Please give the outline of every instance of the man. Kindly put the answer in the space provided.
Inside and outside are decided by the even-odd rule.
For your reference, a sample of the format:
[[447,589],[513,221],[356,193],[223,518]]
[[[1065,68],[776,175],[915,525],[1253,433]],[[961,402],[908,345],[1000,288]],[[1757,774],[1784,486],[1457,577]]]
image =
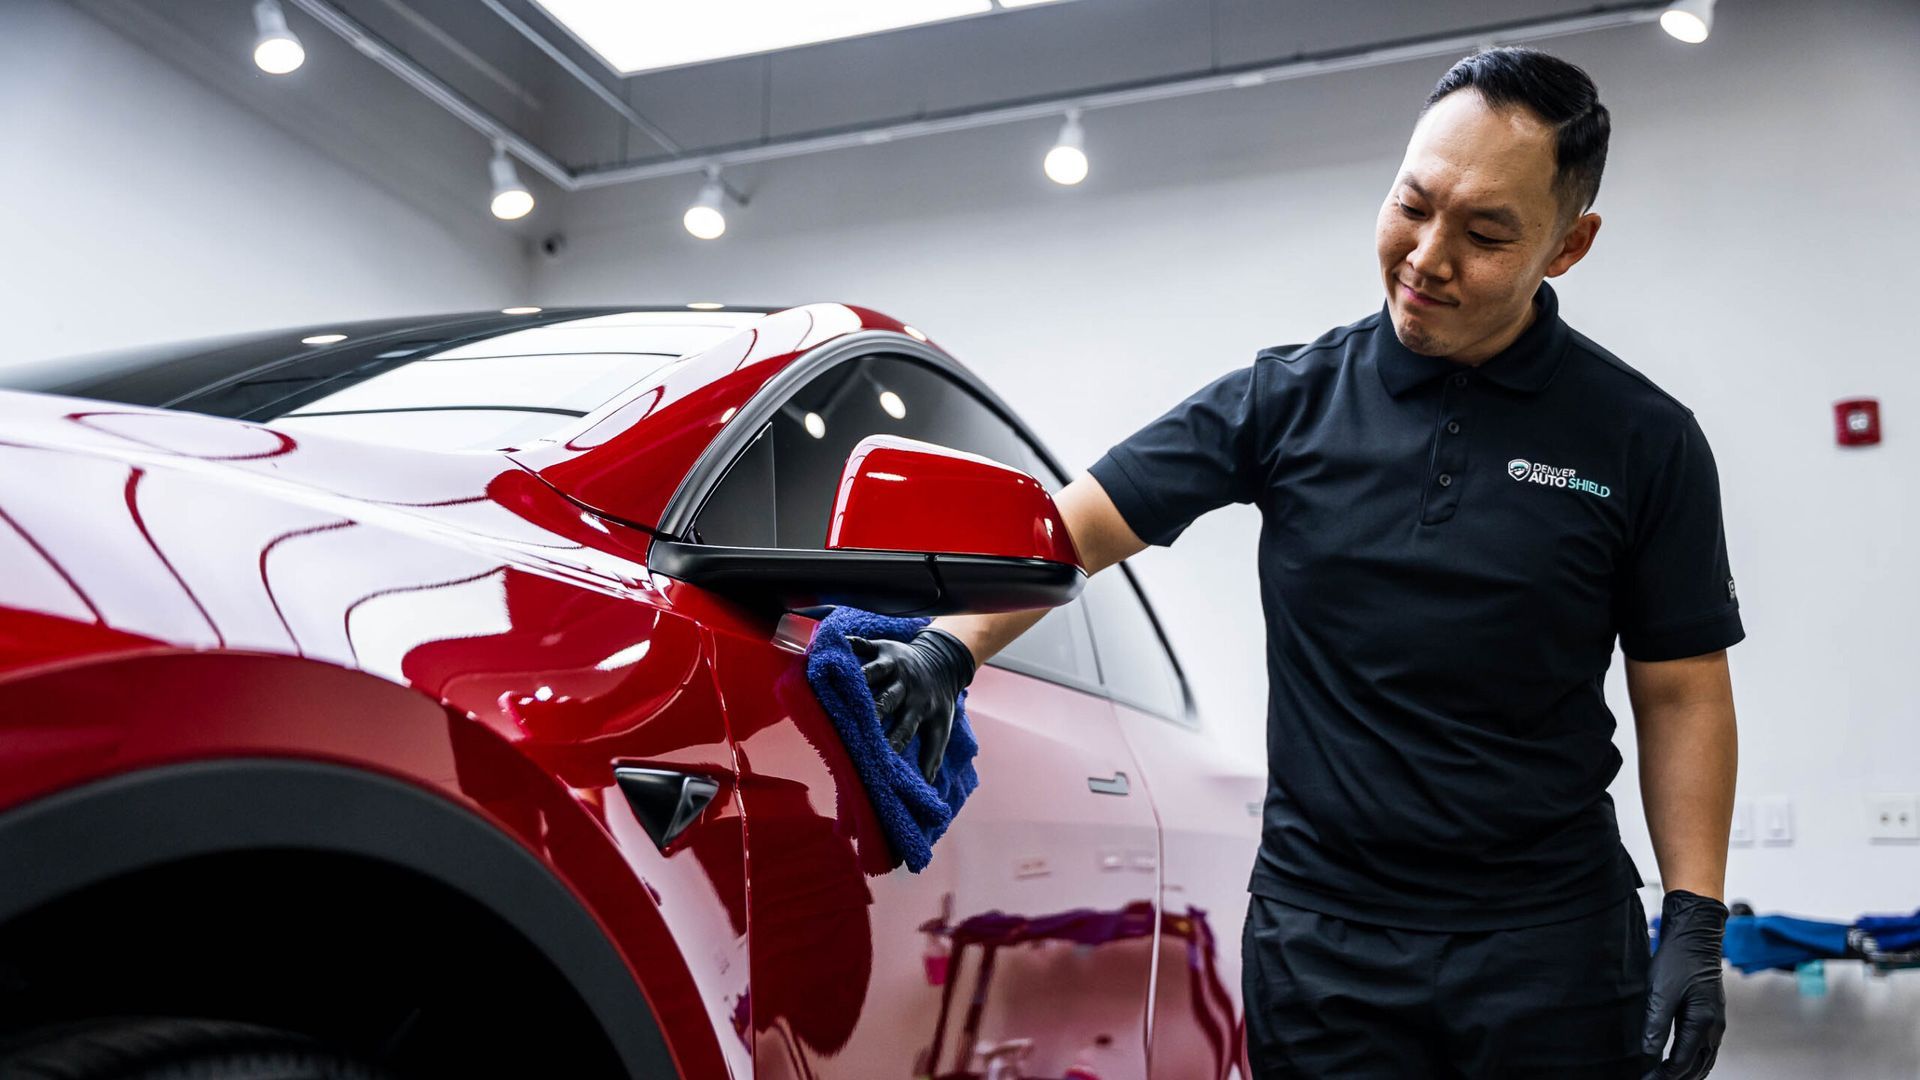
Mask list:
[[[1197,515],[1231,501],[1256,504],[1264,516],[1258,554],[1268,644],[1270,780],[1242,945],[1249,1050],[1257,1077],[1572,1077],[1705,1076],[1725,1025],[1720,979],[1724,865],[1735,773],[1735,724],[1725,649],[1744,637],[1724,542],[1715,462],[1690,410],[1561,321],[1550,285],[1589,252],[1602,221],[1591,210],[1608,146],[1609,116],[1582,70],[1532,49],[1494,49],[1459,61],[1433,89],[1376,222],[1383,310],[1304,346],[1265,350],[1112,448],[1057,500],[1090,573],[1177,537]],[[1039,612],[938,619],[911,642],[858,643],[896,746],[920,730],[937,762],[959,690],[982,662],[1039,619]],[[1621,846],[1607,786],[1621,764],[1601,686],[1618,635],[1638,734],[1641,789],[1665,895],[1659,950],[1650,960],[1637,871]]]

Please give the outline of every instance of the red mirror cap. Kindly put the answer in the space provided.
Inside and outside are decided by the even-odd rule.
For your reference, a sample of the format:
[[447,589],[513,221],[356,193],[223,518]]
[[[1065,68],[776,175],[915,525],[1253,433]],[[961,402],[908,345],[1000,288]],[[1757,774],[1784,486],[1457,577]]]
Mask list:
[[826,548],[985,555],[1046,560],[1084,568],[1066,525],[1045,486],[1023,471],[978,455],[898,436],[874,435],[862,440],[850,454],[838,488]]

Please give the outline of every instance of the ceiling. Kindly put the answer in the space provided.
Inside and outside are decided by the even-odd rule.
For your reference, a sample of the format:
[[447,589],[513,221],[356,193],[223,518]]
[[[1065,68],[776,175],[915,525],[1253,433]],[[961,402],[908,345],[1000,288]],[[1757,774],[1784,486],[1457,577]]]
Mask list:
[[[622,78],[529,0],[325,0],[573,174],[984,107],[1596,10],[1583,0],[1380,0],[1362,3],[1315,0],[1074,0]],[[287,21],[308,50],[308,63],[289,77],[265,77],[249,61],[254,33],[249,0],[73,0],[150,49],[306,138],[379,174],[383,182],[438,201],[484,202],[486,141],[286,0]],[[579,74],[595,81],[643,122],[638,125],[581,82]],[[516,21],[569,63],[562,63],[512,24]]]

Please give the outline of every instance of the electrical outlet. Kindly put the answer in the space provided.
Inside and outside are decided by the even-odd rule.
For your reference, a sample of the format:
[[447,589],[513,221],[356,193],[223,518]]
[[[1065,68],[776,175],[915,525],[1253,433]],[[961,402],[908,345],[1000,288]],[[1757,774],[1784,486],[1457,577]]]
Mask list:
[[1868,810],[1868,836],[1871,843],[1920,843],[1920,797],[1913,794],[1881,794],[1869,796],[1866,801]]
[[1787,846],[1793,843],[1793,817],[1791,800],[1784,799],[1763,800],[1759,803],[1760,841],[1765,846]]
[[1754,816],[1752,803],[1743,800],[1734,802],[1729,838],[1729,847],[1751,847],[1754,842]]

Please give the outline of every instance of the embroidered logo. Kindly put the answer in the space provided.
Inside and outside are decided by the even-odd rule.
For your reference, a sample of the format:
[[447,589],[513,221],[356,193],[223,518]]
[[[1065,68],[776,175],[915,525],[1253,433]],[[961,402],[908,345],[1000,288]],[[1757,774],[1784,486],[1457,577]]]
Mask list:
[[1610,496],[1610,487],[1577,475],[1577,470],[1551,466],[1518,458],[1509,460],[1506,467],[1509,476],[1516,481],[1533,483],[1558,488],[1579,491],[1602,498]]

